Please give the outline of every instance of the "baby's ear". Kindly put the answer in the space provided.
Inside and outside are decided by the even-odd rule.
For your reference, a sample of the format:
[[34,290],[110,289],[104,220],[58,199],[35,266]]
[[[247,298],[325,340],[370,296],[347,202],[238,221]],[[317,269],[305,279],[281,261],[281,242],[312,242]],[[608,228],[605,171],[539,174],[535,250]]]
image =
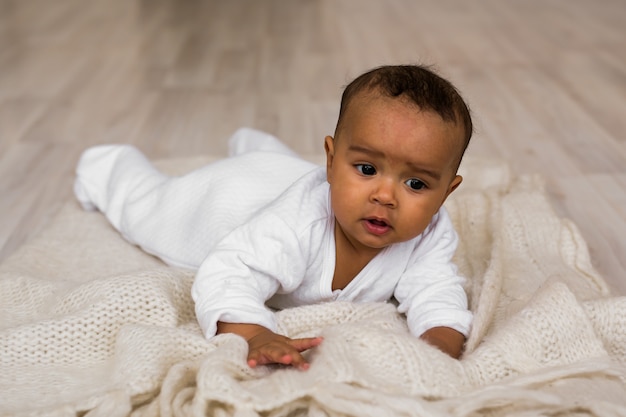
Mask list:
[[455,190],[456,190],[461,183],[463,179],[463,177],[459,175],[456,175],[450,183],[446,194],[446,198]]
[[326,158],[327,178],[330,183],[331,170],[334,157],[334,139],[330,136],[326,136],[325,139],[324,146],[326,154]]

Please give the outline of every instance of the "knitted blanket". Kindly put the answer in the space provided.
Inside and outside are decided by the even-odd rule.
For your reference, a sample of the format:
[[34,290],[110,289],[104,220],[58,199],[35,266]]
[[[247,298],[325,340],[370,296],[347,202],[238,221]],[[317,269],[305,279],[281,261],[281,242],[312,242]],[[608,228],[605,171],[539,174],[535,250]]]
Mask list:
[[[554,214],[539,178],[512,176],[504,164],[467,159],[461,168],[465,181],[446,203],[461,239],[455,261],[468,280],[466,290],[476,318],[462,360],[454,360],[408,333],[405,321],[391,302],[368,304],[330,303],[277,311],[281,332],[292,337],[324,335],[323,344],[307,353],[312,366],[305,372],[279,366],[250,369],[246,364],[246,343],[235,335],[221,335],[206,342],[196,322],[190,292],[194,272],[168,267],[124,241],[98,212],[83,212],[75,202],[69,202],[46,230],[0,265],[0,414],[15,416],[314,416],[499,416],[566,415],[626,416],[626,298],[611,297],[603,279],[592,269],[586,244],[574,224]],[[164,162],[162,168],[179,174],[208,160],[199,158]]]

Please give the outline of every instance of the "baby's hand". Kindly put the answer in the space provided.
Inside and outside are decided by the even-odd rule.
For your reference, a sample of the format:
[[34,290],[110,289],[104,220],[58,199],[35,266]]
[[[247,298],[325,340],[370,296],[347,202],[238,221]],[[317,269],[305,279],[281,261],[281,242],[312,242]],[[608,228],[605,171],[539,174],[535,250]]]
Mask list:
[[293,339],[277,334],[262,326],[251,324],[241,324],[218,322],[218,333],[233,333],[238,334],[247,340],[249,347],[247,362],[250,367],[255,367],[259,365],[276,364],[290,365],[303,370],[309,369],[309,365],[301,354],[304,351],[319,345],[324,340],[320,337],[311,338]]
[[286,365],[290,365],[303,370],[309,369],[309,365],[300,353],[318,345],[323,341],[320,337],[314,338],[292,339],[274,333],[266,329],[248,340],[249,347],[248,360],[248,365],[252,367],[274,363]]
[[465,341],[465,336],[459,332],[451,328],[445,327],[436,327],[428,330],[420,336],[421,339],[438,348],[452,357],[458,359],[462,353]]

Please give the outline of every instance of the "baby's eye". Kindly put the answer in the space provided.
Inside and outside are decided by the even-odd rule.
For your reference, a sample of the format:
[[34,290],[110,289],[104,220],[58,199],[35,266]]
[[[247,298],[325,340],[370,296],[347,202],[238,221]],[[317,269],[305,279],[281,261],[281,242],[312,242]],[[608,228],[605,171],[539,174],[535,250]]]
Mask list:
[[366,164],[358,164],[354,166],[357,168],[356,169],[362,174],[367,176],[371,176],[376,174],[376,169],[372,165]]
[[411,188],[413,190],[420,190],[426,187],[426,184],[422,181],[418,179],[414,178],[413,178],[406,181],[405,184]]

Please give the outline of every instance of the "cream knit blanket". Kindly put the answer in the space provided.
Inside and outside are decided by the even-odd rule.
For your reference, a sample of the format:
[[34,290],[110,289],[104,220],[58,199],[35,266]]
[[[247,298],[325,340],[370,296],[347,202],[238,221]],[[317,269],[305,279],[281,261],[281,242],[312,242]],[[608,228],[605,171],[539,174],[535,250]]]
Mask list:
[[[555,216],[538,178],[513,178],[503,164],[466,160],[462,168],[466,181],[446,204],[462,240],[455,260],[468,280],[467,290],[476,319],[463,358],[458,362],[408,334],[404,320],[390,303],[364,304],[334,303],[302,307],[277,313],[281,330],[289,336],[324,335],[324,344],[309,352],[312,367],[306,372],[283,368],[247,368],[245,341],[231,335],[222,335],[207,343],[196,324],[190,292],[193,272],[168,267],[125,242],[98,213],[82,211],[75,202],[70,202],[44,232],[0,265],[0,415],[25,416],[301,416],[499,416],[566,415],[626,416],[626,298],[610,297],[606,285],[591,266],[586,245],[573,223]],[[199,160],[168,161],[161,166],[177,174],[207,161]]]

